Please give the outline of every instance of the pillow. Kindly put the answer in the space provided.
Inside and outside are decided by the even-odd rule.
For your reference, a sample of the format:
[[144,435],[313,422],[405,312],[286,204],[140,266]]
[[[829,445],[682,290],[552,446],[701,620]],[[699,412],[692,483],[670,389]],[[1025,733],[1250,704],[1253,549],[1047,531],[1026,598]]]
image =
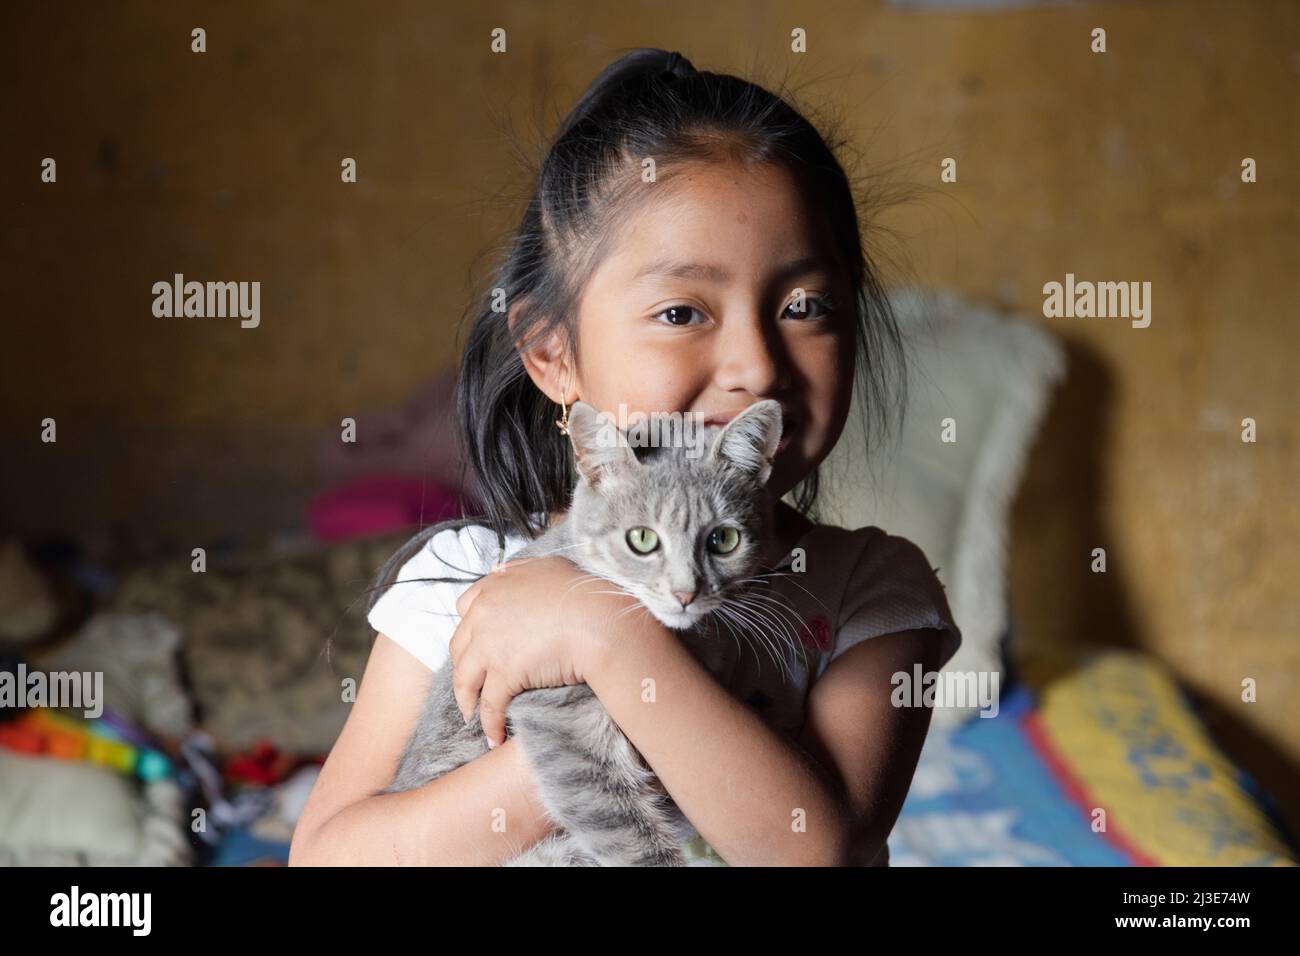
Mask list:
[[189,865],[193,855],[184,829],[188,818],[181,787],[172,779],[142,783],[129,776],[89,763],[23,754],[0,748],[0,778],[6,782],[0,789],[0,866],[56,866]]
[[1295,866],[1295,852],[1248,778],[1216,747],[1168,671],[1148,654],[1083,647],[1065,672],[1042,687],[1023,683],[1002,698],[997,716],[931,732],[927,738],[906,801],[889,840],[892,866]]
[[[0,865],[188,865],[193,857],[185,829],[188,820],[184,792],[175,777],[146,782],[91,763],[0,749]],[[31,655],[30,666],[45,671],[88,671],[103,674],[102,706],[155,735],[180,739],[194,727],[190,700],[185,691],[176,658],[182,635],[163,614],[101,611],[92,616],[69,642]]]
[[1296,866],[1296,854],[1257,785],[1218,748],[1170,673],[1150,655],[1122,650],[1081,648],[1074,669],[1043,687],[1039,709],[1025,721],[1025,729],[1080,809],[1080,816],[1091,821],[1105,810],[1106,839],[1144,864],[1163,866]]
[[[1048,331],[1031,321],[1006,317],[962,300],[954,293],[906,289],[890,293],[907,352],[909,394],[898,445],[878,452],[869,469],[861,428],[861,397],[857,389],[845,433],[825,464],[824,520],[852,529],[871,524],[912,540],[927,554],[943,585],[964,642],[944,670],[955,672],[989,671],[1005,677],[1000,642],[1009,627],[1007,552],[1009,510],[1023,473],[1027,453],[1066,365],[1064,349]],[[972,717],[977,708],[940,707],[933,714],[936,725],[954,725]],[[951,419],[951,441],[944,441],[945,419]]]

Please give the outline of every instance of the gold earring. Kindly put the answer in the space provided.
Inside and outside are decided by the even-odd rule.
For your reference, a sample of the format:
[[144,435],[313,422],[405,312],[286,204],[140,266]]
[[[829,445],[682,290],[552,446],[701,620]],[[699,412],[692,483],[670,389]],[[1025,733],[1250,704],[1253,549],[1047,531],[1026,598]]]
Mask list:
[[562,418],[554,422],[562,435],[569,436],[568,419],[568,405],[562,401],[561,403],[563,411]]

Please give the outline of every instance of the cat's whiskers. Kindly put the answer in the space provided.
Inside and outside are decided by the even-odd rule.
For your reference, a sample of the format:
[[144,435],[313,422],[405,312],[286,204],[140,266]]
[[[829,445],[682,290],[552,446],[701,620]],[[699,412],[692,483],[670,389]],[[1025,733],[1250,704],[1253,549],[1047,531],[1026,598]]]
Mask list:
[[[586,573],[573,581],[565,591],[561,598],[565,597],[576,587],[582,584],[597,580],[604,581],[608,581],[599,575],[591,573]],[[614,582],[606,582],[611,584]]]
[[[743,608],[753,617],[773,627],[765,636],[777,648],[784,651],[780,656],[780,660],[787,662],[798,649],[796,634],[792,623],[782,618],[777,612],[776,608],[753,603],[745,599],[736,600],[736,606]],[[782,606],[779,610],[788,610]]]
[[[780,624],[788,626],[791,630],[788,632],[784,629],[779,632],[783,636],[790,636],[797,633],[797,625],[802,623],[797,612],[794,608],[774,596],[753,592],[748,592],[740,595],[737,599],[739,603],[746,604],[756,610],[762,609],[769,616],[776,619]],[[789,618],[782,618],[781,613],[788,614]],[[790,643],[793,649],[796,645],[792,639]],[[749,602],[759,602],[756,604],[749,604]]]
[[716,611],[708,616],[705,620],[705,624],[710,627],[713,632],[712,637],[718,637],[722,636],[717,632],[716,624],[726,628],[727,635],[731,637],[736,648],[738,658],[743,651],[743,648],[739,638],[730,624],[723,615]]
[[[586,542],[579,540],[566,545],[552,547],[552,550],[532,556],[546,556],[581,546]],[[533,545],[540,539],[534,539]]]
[[737,621],[726,606],[722,606],[715,611],[711,618],[726,627],[727,631],[735,640],[738,654],[743,653],[743,648],[749,644],[747,637],[744,643],[741,642],[739,637],[733,624]]
[[736,596],[740,599],[760,601],[768,605],[789,613],[797,620],[799,616],[797,610],[783,597],[773,593],[751,589],[741,589]]
[[614,615],[615,620],[626,614],[633,612],[639,612],[653,617],[652,612],[643,604],[638,601],[621,610]]
[[719,609],[721,613],[737,623],[741,628],[741,632],[746,636],[748,645],[754,649],[759,666],[762,666],[759,650],[765,651],[773,663],[784,675],[786,671],[782,662],[761,626],[746,612],[733,604],[724,609]]
[[760,582],[771,585],[770,578],[779,577],[789,578],[791,583],[798,587],[815,600],[829,617],[833,617],[832,612],[819,597],[799,582],[796,578],[797,572],[772,571],[754,575],[740,583]]
[[[752,606],[765,608],[780,621],[790,627],[792,631],[797,629],[797,625],[802,622],[799,613],[784,596],[778,594],[748,586],[743,586],[737,590],[735,600]],[[782,636],[788,636],[789,632],[783,629]]]
[[[539,558],[555,556],[563,552],[573,550],[585,546],[586,541],[578,541],[571,544],[557,547],[544,552],[524,555],[525,558]],[[507,560],[507,562],[518,556],[517,552],[513,557]]]
[[763,626],[764,622],[754,614],[751,609],[743,606],[736,601],[719,609],[719,613],[724,613],[747,627],[747,633],[755,637],[763,649],[766,650],[774,665],[781,669],[783,675],[788,675],[785,663],[778,655],[774,644]]
[[743,650],[747,642],[743,643],[721,607],[716,613],[710,616],[710,620],[717,623],[726,628],[727,634],[731,637],[736,648],[737,660],[743,655]]
[[640,610],[648,614],[653,614],[638,596],[629,592],[623,591],[622,593],[634,598],[636,602],[619,611],[613,616],[615,620],[632,611]]

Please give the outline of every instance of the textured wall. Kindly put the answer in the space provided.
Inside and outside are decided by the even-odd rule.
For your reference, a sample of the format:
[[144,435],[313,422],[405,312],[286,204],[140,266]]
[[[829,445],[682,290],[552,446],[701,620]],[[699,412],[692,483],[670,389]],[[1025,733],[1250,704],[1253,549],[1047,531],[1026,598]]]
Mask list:
[[[886,214],[917,277],[1034,314],[1067,341],[1073,370],[1034,455],[1015,519],[1013,582],[1021,654],[1030,665],[1082,640],[1141,645],[1161,654],[1211,707],[1213,720],[1239,757],[1293,807],[1300,806],[1300,604],[1296,598],[1300,430],[1293,371],[1300,352],[1300,8],[1293,3],[1125,3],[972,14],[925,13],[860,3],[514,3],[437,10],[422,4],[335,4],[47,4],[9,11],[4,73],[22,94],[7,100],[2,247],[7,270],[0,421],[9,462],[0,481],[3,525],[31,529],[123,522],[243,528],[295,509],[311,434],[366,409],[392,405],[457,354],[454,332],[475,260],[511,222],[520,187],[503,129],[532,140],[621,46],[680,48],[700,66],[790,77],[804,99],[845,117],[867,162],[895,161],[895,175],[933,187],[918,201]],[[204,280],[261,281],[261,326],[241,330],[235,320],[154,318],[151,285],[177,272]],[[1042,318],[1042,285],[1070,272],[1080,279],[1152,282],[1152,325],[1135,330],[1125,320]],[[60,421],[57,453],[36,444],[34,423],[48,414]],[[58,185],[38,183],[41,157],[58,158]],[[809,54],[789,54],[789,30],[807,28]],[[489,54],[489,30],[508,29],[509,53]],[[341,184],[339,161],[357,157],[359,183]],[[938,183],[941,158],[957,158],[958,182]],[[1259,680],[1259,703],[1240,702],[1240,680]],[[1107,548],[1107,574],[1087,570],[1092,548]],[[1089,30],[1107,28],[1108,53],[1090,52]],[[208,53],[190,53],[192,27],[206,27]],[[1239,181],[1243,157],[1258,161],[1258,183]],[[1258,442],[1240,442],[1240,420],[1257,420]]]

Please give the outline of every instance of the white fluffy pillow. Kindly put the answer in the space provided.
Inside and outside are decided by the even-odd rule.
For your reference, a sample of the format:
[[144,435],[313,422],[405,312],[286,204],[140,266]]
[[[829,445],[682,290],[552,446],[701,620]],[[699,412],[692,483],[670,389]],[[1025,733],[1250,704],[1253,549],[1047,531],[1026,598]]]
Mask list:
[[144,866],[189,865],[192,857],[184,828],[187,818],[180,786],[171,778],[147,783],[90,763],[23,754],[0,748],[0,778],[6,782],[0,789],[0,866]]
[[[946,670],[998,672],[1004,678],[1000,640],[1008,630],[1007,548],[1009,513],[1031,445],[1066,365],[1063,347],[1045,328],[1028,320],[1004,317],[948,293],[907,289],[891,294],[908,350],[908,405],[899,444],[873,463],[880,484],[874,486],[865,461],[858,394],[845,433],[825,465],[824,520],[850,528],[875,525],[918,543],[937,569],[964,642]],[[934,723],[956,724],[975,714],[975,709],[937,708]],[[944,419],[953,419],[956,441],[943,442]]]

